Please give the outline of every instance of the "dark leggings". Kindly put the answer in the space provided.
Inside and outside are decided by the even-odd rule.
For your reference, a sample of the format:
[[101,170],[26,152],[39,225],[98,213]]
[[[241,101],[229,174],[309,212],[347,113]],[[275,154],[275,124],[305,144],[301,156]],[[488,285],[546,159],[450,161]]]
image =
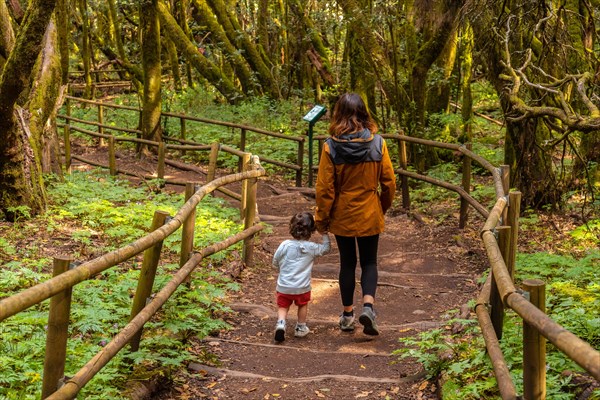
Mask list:
[[362,296],[369,295],[375,297],[378,277],[377,264],[378,241],[379,234],[371,236],[363,237],[348,237],[335,235],[340,257],[339,287],[343,306],[346,307],[352,306],[354,302],[355,278],[355,270],[357,262],[357,255],[356,250],[357,244],[361,270],[361,280]]

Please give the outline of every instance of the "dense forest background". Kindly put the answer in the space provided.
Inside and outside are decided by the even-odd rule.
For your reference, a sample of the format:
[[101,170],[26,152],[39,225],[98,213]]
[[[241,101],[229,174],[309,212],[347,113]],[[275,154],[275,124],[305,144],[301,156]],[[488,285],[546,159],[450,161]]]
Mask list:
[[[234,104],[265,96],[274,101],[297,97],[331,106],[340,92],[355,91],[363,94],[383,131],[465,144],[472,140],[472,84],[482,80],[492,85],[501,103],[497,118],[505,124],[504,162],[511,166],[511,186],[522,191],[524,207],[559,207],[574,193],[583,195],[587,206],[595,204],[600,173],[600,119],[599,4],[592,0],[558,1],[498,1],[478,0],[446,1],[413,0],[409,1],[347,0],[330,1],[266,0],[111,0],[105,1],[83,0],[9,0],[0,2],[0,208],[8,219],[14,219],[16,207],[27,206],[34,215],[45,208],[46,200],[43,171],[56,161],[56,132],[53,116],[62,101],[70,76],[79,71],[85,83],[84,97],[92,97],[93,70],[113,68],[136,86],[144,109],[141,125],[145,138],[161,140],[161,96],[167,88],[177,91],[197,85],[209,86],[217,100]],[[419,172],[445,161],[441,154],[414,146],[410,150],[410,164]]]

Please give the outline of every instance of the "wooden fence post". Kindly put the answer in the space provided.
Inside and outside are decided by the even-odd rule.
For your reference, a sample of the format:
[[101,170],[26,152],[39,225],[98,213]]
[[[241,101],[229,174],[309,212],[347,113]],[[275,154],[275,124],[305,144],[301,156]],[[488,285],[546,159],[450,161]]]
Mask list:
[[71,168],[72,160],[71,155],[70,132],[70,126],[67,122],[64,126],[64,144],[65,170],[67,174],[71,174]]
[[[193,250],[193,246],[196,215],[196,207],[190,213],[190,215],[183,221],[182,230],[182,239],[179,265],[182,266],[188,261]],[[185,189],[185,203],[195,194],[197,183],[187,182]],[[188,277],[185,282],[189,282],[190,277]]]
[[509,194],[509,201],[508,220],[507,224],[511,226],[510,247],[510,251],[508,256],[505,260],[509,274],[510,274],[514,283],[514,277],[515,271],[519,223],[520,209],[521,197],[521,192],[517,191],[514,191]]
[[[490,294],[490,318],[498,340],[502,340],[503,330],[504,308],[503,301],[499,293],[498,287],[495,278],[492,273],[491,287]],[[501,226],[497,228],[498,236],[498,246],[504,259],[509,247],[506,246],[509,245],[510,230],[510,226]],[[490,274],[492,272],[490,268]]]
[[[410,208],[410,197],[409,192],[408,177],[404,175],[401,175],[402,200],[402,204],[404,209],[409,210]],[[402,140],[398,140],[399,151],[400,155],[400,166],[403,170],[407,170],[407,156],[406,143]]]
[[[133,302],[132,308],[130,316],[130,322],[145,306],[148,298],[150,297],[162,248],[163,242],[162,240],[151,247],[145,250],[137,287]],[[152,232],[164,225],[169,215],[166,211],[155,211],[151,227]],[[141,328],[130,341],[130,347],[132,352],[138,351],[143,328]]]
[[220,145],[218,142],[213,142],[211,145],[211,149],[209,159],[209,163],[206,181],[208,183],[214,180],[216,175],[216,171],[218,156]]
[[[240,215],[242,219],[245,217],[246,213],[247,202],[248,180],[246,179],[241,182],[241,192],[240,211]],[[251,154],[249,153],[245,153],[241,158],[243,162],[243,167],[242,172],[249,170],[250,166]]]
[[[98,133],[103,134],[104,132],[103,124],[104,120],[103,111],[103,106],[100,102],[97,105],[97,113],[99,126],[98,127]],[[99,146],[104,146],[104,138],[100,137],[98,143]]]
[[[246,206],[244,218],[244,229],[248,229],[254,225],[255,218],[256,214],[257,178],[252,178],[247,180],[248,182],[246,193],[246,200],[245,202]],[[254,235],[244,239],[243,252],[243,259],[246,266],[252,266],[253,250],[253,243]],[[259,158],[256,156],[252,156],[252,162],[244,170],[251,170],[256,168],[257,162],[253,162]]]
[[302,187],[303,165],[304,165],[303,161],[304,155],[304,140],[298,142],[297,160],[297,164],[300,168],[300,169],[296,171],[296,187]]
[[[246,143],[246,129],[242,128],[241,127],[240,144],[240,150],[245,153]],[[241,172],[245,170],[245,163],[248,161],[243,158],[239,158],[238,163],[238,172]]]
[[[470,193],[471,172],[472,168],[472,161],[470,157],[466,155],[463,155],[462,174],[462,186],[466,193]],[[463,230],[466,225],[467,219],[468,217],[469,205],[465,198],[461,198],[460,207],[459,228]],[[470,151],[472,148],[472,143],[466,143],[466,149]]]
[[[540,334],[538,330],[523,321],[523,380],[524,400],[542,400],[546,398],[546,338]],[[537,279],[528,279],[523,282],[523,288],[529,295],[530,302],[543,312],[545,313],[545,283]]]
[[158,179],[164,179],[165,171],[165,146],[164,142],[160,141],[158,147],[158,156],[157,175]]
[[[49,313],[43,376],[42,393],[41,399],[43,399],[49,396],[57,390],[59,382],[63,377],[65,364],[68,334],[72,288],[69,288],[51,298]],[[53,277],[57,276],[67,271],[73,258],[66,256],[55,257],[53,264]]]
[[[504,195],[508,197],[510,190],[510,165],[502,165],[498,168],[500,169],[500,174],[504,191]],[[508,207],[506,207],[502,214],[502,218],[501,225],[507,225]]]
[[[186,119],[180,117],[180,139],[185,140],[186,138]],[[186,152],[185,150],[181,150],[181,156],[183,156],[187,153]]]
[[109,167],[110,175],[112,176],[116,176],[117,174],[116,162],[115,149],[115,139],[113,135],[112,134],[109,138]]

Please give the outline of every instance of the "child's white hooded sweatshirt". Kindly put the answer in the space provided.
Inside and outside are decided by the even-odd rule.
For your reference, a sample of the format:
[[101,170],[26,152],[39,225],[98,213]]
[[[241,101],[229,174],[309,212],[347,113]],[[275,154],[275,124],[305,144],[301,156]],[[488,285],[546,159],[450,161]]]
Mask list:
[[328,235],[323,235],[321,244],[309,241],[301,240],[285,240],[279,246],[274,255],[272,263],[274,267],[279,269],[279,273],[276,290],[281,293],[288,294],[300,294],[305,293],[311,290],[311,273],[315,258],[329,253],[330,249],[330,240]]

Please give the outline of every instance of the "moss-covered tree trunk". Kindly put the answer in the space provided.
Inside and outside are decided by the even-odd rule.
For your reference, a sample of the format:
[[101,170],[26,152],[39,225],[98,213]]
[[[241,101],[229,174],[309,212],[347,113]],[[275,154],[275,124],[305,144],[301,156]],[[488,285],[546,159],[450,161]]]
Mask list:
[[306,44],[307,49],[305,53],[313,66],[318,73],[325,88],[331,87],[335,84],[331,71],[330,63],[328,54],[328,50],[324,44],[319,32],[316,28],[314,24],[305,11],[303,3],[299,0],[289,0],[288,4],[291,11],[294,15],[303,31],[301,37]]
[[[242,30],[235,15],[231,10],[235,10],[235,8],[228,8],[222,0],[208,0],[207,3],[213,11],[219,22],[223,28],[230,42],[234,44],[242,53],[244,57],[252,68],[265,92],[269,94],[274,98],[279,98],[280,94],[275,83],[271,69],[272,65],[268,65],[246,32]],[[197,0],[201,2],[206,0]]]
[[68,0],[57,0],[56,4],[55,17],[57,28],[57,34],[58,48],[60,56],[61,68],[61,81],[64,86],[69,82],[69,48],[70,28],[69,15]]
[[46,32],[43,49],[35,68],[36,74],[33,82],[28,104],[29,116],[29,131],[31,132],[30,141],[36,141],[31,147],[41,149],[41,154],[36,158],[40,160],[42,172],[62,175],[62,166],[56,126],[56,103],[62,88],[66,89],[66,86],[62,86],[62,63],[57,25],[51,21]]
[[[394,87],[394,79],[391,66],[386,57],[385,52],[376,38],[376,31],[369,21],[370,12],[366,12],[368,9],[366,2],[354,0],[338,0],[337,2],[342,9],[346,20],[349,21],[347,28],[348,32],[352,39],[350,43],[352,49],[347,62],[351,63],[349,68],[355,68],[355,72],[353,72],[356,90],[361,91],[366,95],[370,108],[375,111],[374,103],[375,101],[374,93],[371,89],[376,83],[380,84],[387,97],[394,101],[395,92]],[[352,64],[366,62],[369,68],[362,67],[357,70]],[[361,72],[370,74],[361,78]],[[354,59],[354,57],[362,57],[359,59]],[[362,84],[358,81],[362,79]]]
[[14,46],[15,42],[15,37],[14,32],[12,26],[12,21],[7,7],[5,2],[0,2],[0,71],[1,71],[8,57]]
[[251,70],[239,50],[231,42],[220,24],[204,0],[193,0],[193,3],[196,8],[197,12],[194,17],[201,25],[206,26],[218,48],[224,53],[225,57],[231,64],[240,83],[245,94],[260,94],[263,92],[260,86],[253,78]]
[[142,59],[144,75],[144,84],[142,106],[142,134],[145,139],[151,140],[159,142],[162,141],[162,135],[160,123],[161,111],[161,56],[160,27],[157,9],[158,0],[145,0],[140,3],[140,26],[142,33]]
[[428,87],[427,106],[427,112],[432,113],[448,113],[451,94],[451,79],[456,59],[457,49],[457,31],[455,28],[438,58],[434,64],[434,69],[439,71],[433,84]]
[[84,98],[89,99],[92,97],[92,79],[90,71],[91,71],[91,57],[90,34],[88,12],[87,0],[78,0],[78,5],[82,20],[81,30],[82,28],[81,37],[81,53],[83,68],[83,76],[85,84]]
[[273,62],[273,53],[270,40],[269,33],[269,25],[270,21],[269,14],[269,0],[258,0],[257,19],[257,39],[258,43]]
[[234,103],[242,98],[243,96],[229,79],[220,72],[218,68],[204,57],[187,37],[181,28],[162,3],[158,3],[158,10],[161,26],[164,32],[175,44],[179,50],[202,76],[208,80],[230,103]]
[[45,189],[40,166],[40,148],[35,146],[39,139],[29,140],[31,134],[26,117],[26,111],[16,103],[22,92],[29,88],[31,74],[41,49],[44,35],[55,6],[55,0],[32,0],[22,21],[17,39],[0,76],[0,136],[0,209],[8,219],[19,218],[19,207],[27,207],[31,214],[42,212],[46,205]]
[[473,31],[470,23],[465,23],[462,30],[462,34],[460,39],[462,44],[460,58],[461,82],[460,81],[462,97],[461,115],[463,125],[461,134],[458,141],[462,143],[472,142],[473,105],[473,100],[472,96],[471,85],[473,62]]
[[[185,34],[188,39],[193,40],[193,36],[190,28],[188,24],[188,18],[189,20],[188,11],[191,0],[180,0],[175,2],[175,16],[174,14],[175,19]],[[187,82],[188,87],[194,87],[195,83],[193,79],[192,71],[192,67],[190,63],[185,59],[185,67]]]
[[600,131],[582,134],[580,143],[577,150],[578,155],[574,162],[571,180],[572,187],[579,187],[586,183],[590,188],[595,188],[596,196],[600,196]]
[[[554,169],[550,158],[543,149],[543,144],[550,138],[548,130],[538,118],[526,118],[511,119],[510,115],[520,115],[507,96],[511,85],[501,77],[505,72],[503,64],[505,57],[505,43],[492,28],[498,23],[497,15],[501,14],[499,9],[490,8],[487,13],[477,14],[478,18],[473,19],[474,39],[475,47],[482,52],[482,59],[486,66],[485,70],[487,78],[491,82],[499,96],[503,113],[507,118],[506,126],[504,163],[510,166],[510,188],[516,188],[522,192],[522,206],[538,208],[547,204],[554,204],[560,200],[560,194]],[[522,51],[525,38],[531,32],[516,32],[511,39],[511,45]]]

